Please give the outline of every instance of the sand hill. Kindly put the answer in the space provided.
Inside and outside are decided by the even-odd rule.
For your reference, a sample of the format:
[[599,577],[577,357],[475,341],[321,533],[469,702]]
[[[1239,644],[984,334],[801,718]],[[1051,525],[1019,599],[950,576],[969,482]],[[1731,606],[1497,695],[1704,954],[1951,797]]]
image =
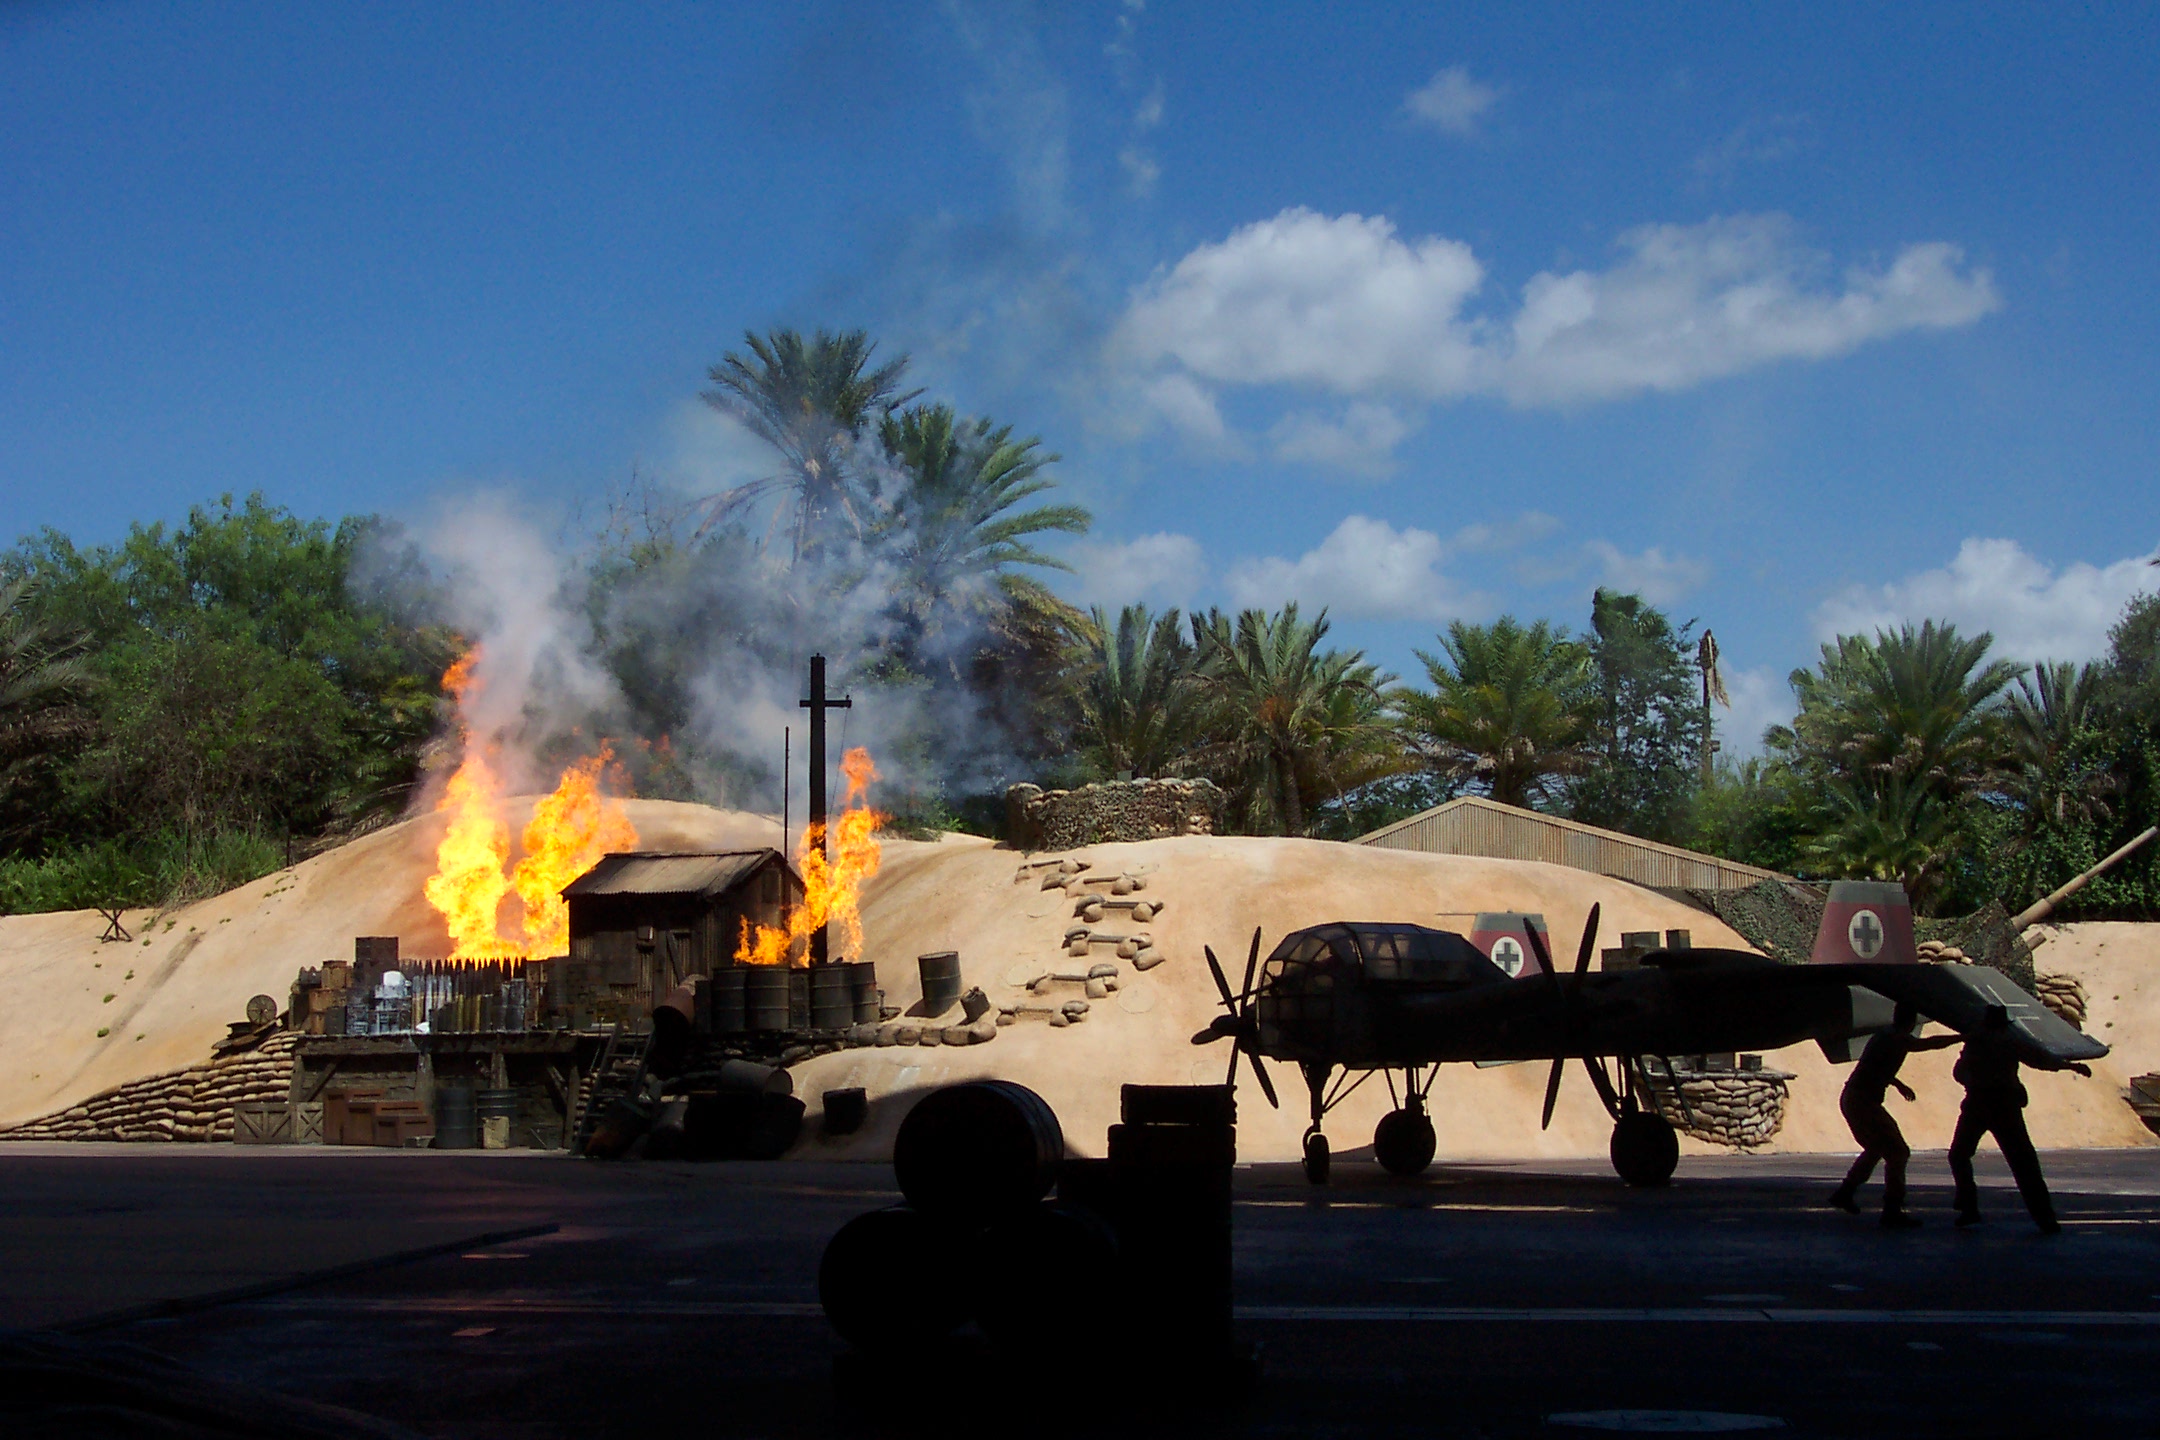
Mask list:
[[[1296,927],[1342,917],[1467,927],[1469,911],[1511,909],[1544,911],[1563,957],[1572,955],[1590,905],[1603,905],[1600,945],[1616,945],[1621,931],[1689,928],[1700,946],[1739,943],[1716,919],[1620,881],[1537,863],[1431,856],[1299,840],[1188,837],[1075,851],[1098,873],[1132,872],[1163,911],[1144,926],[1168,960],[1142,975],[1122,961],[1121,987],[1066,1029],[1030,1016],[974,1047],[854,1049],[798,1065],[796,1083],[815,1115],[824,1089],[861,1084],[877,1100],[972,1076],[1005,1076],[1036,1087],[1056,1108],[1077,1151],[1098,1150],[1123,1082],[1219,1082],[1228,1048],[1188,1043],[1218,1009],[1199,948],[1208,943],[1235,969],[1257,923],[1265,948]],[[447,937],[421,895],[440,825],[423,816],[156,921],[131,913],[135,944],[98,944],[101,921],[86,913],[0,919],[0,1125],[45,1113],[124,1080],[197,1062],[255,992],[283,998],[297,966],[349,955],[354,934],[398,934],[408,955],[441,954]],[[966,980],[1007,1005],[1023,998],[1026,979],[1071,965],[1060,943],[1073,914],[1068,897],[1015,878],[1022,856],[966,836],[931,844],[893,841],[863,903],[867,949],[894,1004],[918,1000],[917,954],[959,950]],[[2093,1032],[2118,1048],[2090,1080],[2051,1074],[2032,1078],[2032,1130],[2043,1145],[2098,1146],[2154,1143],[2119,1097],[2129,1075],[2160,1069],[2160,967],[2160,926],[2066,926],[2040,954],[2041,967],[2075,973],[2087,984]],[[1551,1131],[1537,1130],[1543,1065],[1447,1069],[1431,1094],[1441,1158],[1602,1155],[1610,1127],[1579,1071],[1571,1072]],[[1777,1053],[1767,1062],[1797,1075],[1777,1149],[1844,1150],[1850,1143],[1834,1104],[1844,1074],[1810,1046]],[[774,843],[772,819],[667,802],[631,801],[628,808],[647,848],[729,847]],[[1251,1159],[1294,1159],[1304,1124],[1302,1087],[1287,1066],[1272,1071],[1286,1108],[1271,1113],[1247,1077],[1241,1077],[1241,1153]],[[1946,1054],[1917,1057],[1907,1071],[1922,1100],[1898,1112],[1916,1146],[1946,1144],[1958,1100]],[[1338,1154],[1364,1147],[1389,1100],[1377,1076],[1328,1120]],[[845,1142],[806,1138],[803,1153],[877,1156],[888,1146],[899,1106],[874,1106],[871,1127]],[[1079,986],[1055,986],[1044,998],[1075,999]]]

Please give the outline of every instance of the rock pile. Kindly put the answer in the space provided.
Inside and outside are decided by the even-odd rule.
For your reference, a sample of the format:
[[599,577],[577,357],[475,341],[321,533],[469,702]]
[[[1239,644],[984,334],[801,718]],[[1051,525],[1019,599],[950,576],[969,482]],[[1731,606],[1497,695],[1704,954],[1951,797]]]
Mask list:
[[66,1110],[0,1130],[0,1140],[167,1141],[212,1142],[233,1140],[235,1106],[244,1103],[286,1104],[289,1100],[296,1034],[275,1030],[252,1048],[234,1049],[197,1066],[135,1080],[96,1095]]
[[1662,1064],[1645,1061],[1642,1067],[1643,1088],[1655,1110],[1676,1128],[1700,1140],[1744,1150],[1768,1143],[1780,1131],[1791,1073],[1758,1068],[1714,1068],[1675,1062],[1669,1078]]
[[1228,797],[1211,780],[1144,779],[1095,783],[1072,790],[1045,791],[1031,783],[1011,786],[1007,793],[1007,842],[1020,851],[1065,850],[1097,843],[1145,840],[1192,834],[1213,834],[1218,826]]
[[2051,972],[2037,974],[2035,996],[2060,1018],[2080,1030],[2084,1029],[2087,1015],[2087,1003],[2083,985],[2076,977],[2066,973]]

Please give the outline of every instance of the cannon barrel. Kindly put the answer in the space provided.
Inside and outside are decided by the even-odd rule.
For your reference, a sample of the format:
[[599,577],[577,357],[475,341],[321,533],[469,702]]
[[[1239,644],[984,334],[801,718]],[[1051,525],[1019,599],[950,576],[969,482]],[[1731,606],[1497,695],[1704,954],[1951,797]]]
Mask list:
[[2063,901],[2134,852],[2160,832],[2160,825],[2148,828],[2089,869],[2083,872],[2011,919],[2012,931],[2019,931],[2046,918]]

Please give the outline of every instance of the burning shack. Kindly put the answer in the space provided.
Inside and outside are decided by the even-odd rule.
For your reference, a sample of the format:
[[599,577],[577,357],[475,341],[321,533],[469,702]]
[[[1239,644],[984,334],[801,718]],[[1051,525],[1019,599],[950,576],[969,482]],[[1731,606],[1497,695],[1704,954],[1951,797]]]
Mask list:
[[572,1028],[584,1029],[600,1023],[642,1027],[656,1001],[693,976],[711,977],[733,967],[745,926],[781,928],[806,893],[803,882],[777,849],[695,852],[633,852],[608,855],[562,891],[569,909],[569,956],[564,965],[564,991],[572,1008]]

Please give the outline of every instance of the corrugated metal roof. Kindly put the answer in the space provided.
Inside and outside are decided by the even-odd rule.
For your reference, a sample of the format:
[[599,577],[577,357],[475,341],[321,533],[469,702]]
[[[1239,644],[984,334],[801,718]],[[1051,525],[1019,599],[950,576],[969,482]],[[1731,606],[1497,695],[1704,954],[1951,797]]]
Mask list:
[[715,896],[734,888],[769,860],[778,858],[778,852],[769,848],[743,851],[709,852],[628,852],[608,855],[560,892],[566,897],[629,894]]
[[1704,889],[1745,887],[1766,879],[1790,879],[1777,872],[1467,795],[1360,837],[1355,843],[1422,852],[1543,861],[1626,879],[1647,886]]

